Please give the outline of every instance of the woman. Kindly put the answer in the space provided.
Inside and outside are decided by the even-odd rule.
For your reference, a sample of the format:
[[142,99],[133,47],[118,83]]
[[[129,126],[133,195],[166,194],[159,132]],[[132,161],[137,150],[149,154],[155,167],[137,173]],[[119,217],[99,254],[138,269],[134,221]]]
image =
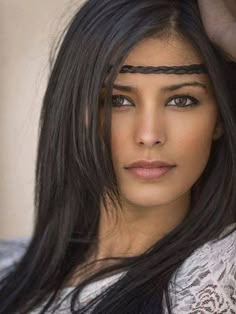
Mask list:
[[24,255],[2,280],[0,286],[0,313],[141,313],[233,313],[236,309],[235,299],[236,221],[235,213],[236,197],[234,191],[236,183],[236,131],[234,103],[235,99],[229,84],[231,67],[222,54],[210,41],[205,33],[196,1],[148,0],[88,0],[75,16],[63,40],[52,70],[42,107],[36,176],[35,203],[36,209],[35,226],[33,236]]

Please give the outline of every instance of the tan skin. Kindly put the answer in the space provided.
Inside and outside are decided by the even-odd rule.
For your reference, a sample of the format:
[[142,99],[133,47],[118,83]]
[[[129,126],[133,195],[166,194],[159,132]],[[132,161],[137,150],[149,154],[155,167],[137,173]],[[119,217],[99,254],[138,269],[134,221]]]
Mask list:
[[[206,74],[186,74],[182,75],[170,74],[120,74],[115,81],[115,85],[123,85],[133,87],[132,91],[126,92],[113,88],[113,105],[117,95],[123,96],[123,103],[121,107],[114,106],[112,110],[112,156],[115,170],[121,194],[122,209],[117,212],[119,220],[116,224],[113,216],[107,216],[101,203],[101,217],[99,227],[99,244],[97,253],[91,256],[90,260],[107,257],[139,255],[178,225],[182,221],[189,209],[191,196],[191,188],[204,171],[209,157],[213,141],[218,140],[223,133],[222,125],[218,120],[218,110],[216,101],[209,78]],[[176,35],[166,38],[152,38],[143,40],[131,51],[124,63],[131,65],[181,65],[203,63],[201,55],[193,48],[189,42]],[[153,180],[136,178],[124,168],[128,164],[139,159],[154,160],[163,160],[177,166],[161,177]],[[80,273],[69,285],[74,285],[89,274],[106,264],[101,263],[95,267],[87,269],[84,273]],[[198,82],[206,87],[192,86],[185,86],[172,91],[164,90],[168,87],[183,82],[187,83]],[[179,102],[184,105],[194,102],[187,96],[189,95],[198,101],[198,105],[184,108],[176,106]],[[114,210],[111,205],[110,212]],[[184,99],[181,95],[187,95]]]
[[214,44],[218,46],[229,61],[231,60],[236,62],[236,7],[236,0],[198,0],[198,3],[201,15],[202,20],[207,34]]

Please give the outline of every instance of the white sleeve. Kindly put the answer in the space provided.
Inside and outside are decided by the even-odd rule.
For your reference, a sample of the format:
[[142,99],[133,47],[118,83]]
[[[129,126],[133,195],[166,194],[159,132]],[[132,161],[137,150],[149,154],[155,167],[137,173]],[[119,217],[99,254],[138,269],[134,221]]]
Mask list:
[[211,313],[218,314],[236,314],[236,231],[235,231],[225,238],[219,241],[206,244],[191,255],[182,265],[174,278],[170,283],[169,288],[171,304],[172,314],[207,314]]

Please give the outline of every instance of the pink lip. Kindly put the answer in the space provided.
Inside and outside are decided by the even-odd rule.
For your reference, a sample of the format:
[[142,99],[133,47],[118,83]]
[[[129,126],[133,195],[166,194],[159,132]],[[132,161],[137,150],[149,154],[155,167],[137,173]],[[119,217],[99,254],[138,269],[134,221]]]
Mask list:
[[157,179],[168,172],[170,170],[174,167],[172,166],[167,166],[169,167],[165,167],[147,168],[141,168],[143,167],[135,168],[126,168],[129,172],[137,177],[145,179]]
[[176,165],[170,164],[170,163],[158,160],[140,160],[133,162],[124,168],[152,168],[167,167],[171,167]]

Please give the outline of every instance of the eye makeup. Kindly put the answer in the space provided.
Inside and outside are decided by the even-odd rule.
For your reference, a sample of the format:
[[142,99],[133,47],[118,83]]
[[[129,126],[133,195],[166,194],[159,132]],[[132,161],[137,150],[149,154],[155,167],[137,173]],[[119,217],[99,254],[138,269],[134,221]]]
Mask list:
[[[180,94],[182,95],[176,95],[169,98],[166,103],[167,106],[174,106],[180,108],[194,107],[198,105],[199,104],[199,100],[196,98],[190,95],[184,94]],[[112,106],[116,108],[126,107],[135,106],[134,102],[128,97],[123,95],[112,95]],[[169,103],[173,102],[172,103],[172,104]]]

